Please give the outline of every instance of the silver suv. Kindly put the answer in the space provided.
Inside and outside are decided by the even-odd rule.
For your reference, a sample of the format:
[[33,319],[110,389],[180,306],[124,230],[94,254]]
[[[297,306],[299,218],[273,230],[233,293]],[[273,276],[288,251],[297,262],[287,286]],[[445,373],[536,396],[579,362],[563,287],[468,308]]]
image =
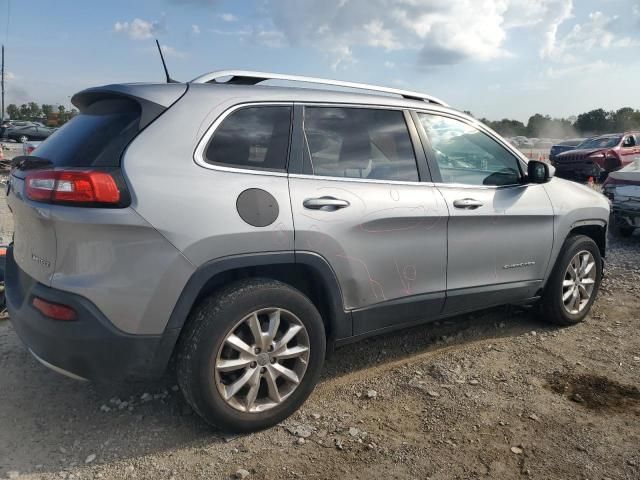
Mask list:
[[[583,186],[553,177],[553,166],[527,159],[489,128],[431,96],[375,86],[254,72],[225,71],[206,74],[188,83],[112,85],[84,90],[72,98],[81,113],[47,140],[30,156],[15,159],[8,188],[8,202],[15,218],[15,240],[7,255],[7,302],[14,328],[33,355],[48,367],[76,378],[96,380],[158,377],[173,363],[185,398],[205,421],[222,429],[244,432],[272,426],[294,412],[311,392],[318,379],[327,348],[391,330],[496,305],[541,302],[544,319],[565,325],[582,321],[594,301],[602,275],[609,207],[605,197]],[[285,87],[258,85],[271,79],[288,81]]]

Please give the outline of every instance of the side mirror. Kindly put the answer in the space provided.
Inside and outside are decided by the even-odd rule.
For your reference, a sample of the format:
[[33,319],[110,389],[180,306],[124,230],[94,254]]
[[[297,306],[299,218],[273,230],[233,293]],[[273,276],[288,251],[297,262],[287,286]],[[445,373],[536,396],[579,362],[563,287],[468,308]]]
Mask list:
[[553,176],[555,172],[555,168],[551,166],[546,163],[534,160],[530,160],[528,163],[527,173],[528,181],[527,183],[534,183],[539,184],[548,182]]

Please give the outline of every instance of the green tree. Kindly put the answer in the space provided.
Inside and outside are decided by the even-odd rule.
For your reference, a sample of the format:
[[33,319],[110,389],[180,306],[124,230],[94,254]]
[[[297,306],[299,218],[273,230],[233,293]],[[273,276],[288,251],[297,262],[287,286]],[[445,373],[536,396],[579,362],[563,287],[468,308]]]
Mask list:
[[43,117],[44,116],[48,118],[53,111],[53,106],[49,104],[42,104],[41,109]]
[[636,112],[633,108],[627,107],[623,107],[615,112],[613,115],[613,119],[614,129],[621,132],[622,131],[631,130],[640,127],[640,124],[636,120]]
[[65,115],[66,110],[64,106],[65,105],[59,105],[58,107],[58,111],[61,118],[62,117]]
[[587,135],[604,133],[610,131],[612,124],[610,114],[603,109],[599,108],[579,115],[576,121],[576,128],[582,133]]
[[18,106],[14,104],[9,104],[6,108],[7,115],[8,115],[10,119],[15,119],[19,118],[20,112],[20,111]]
[[19,109],[19,117],[17,118],[24,119],[28,119],[30,114],[30,110],[28,105],[26,104],[22,104]]
[[35,119],[42,117],[42,111],[39,105],[35,102],[29,102],[28,106],[29,110],[29,114],[30,118]]

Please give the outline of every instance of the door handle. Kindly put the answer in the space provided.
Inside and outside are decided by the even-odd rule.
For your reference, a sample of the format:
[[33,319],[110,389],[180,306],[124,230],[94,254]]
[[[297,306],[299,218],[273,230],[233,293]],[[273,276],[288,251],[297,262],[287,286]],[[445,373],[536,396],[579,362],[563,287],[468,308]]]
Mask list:
[[350,204],[348,201],[328,196],[316,198],[308,198],[303,201],[303,206],[308,209],[316,210],[329,211],[333,211],[350,206]]
[[472,210],[482,206],[484,204],[480,201],[475,199],[469,198],[461,199],[453,201],[454,207],[464,209]]

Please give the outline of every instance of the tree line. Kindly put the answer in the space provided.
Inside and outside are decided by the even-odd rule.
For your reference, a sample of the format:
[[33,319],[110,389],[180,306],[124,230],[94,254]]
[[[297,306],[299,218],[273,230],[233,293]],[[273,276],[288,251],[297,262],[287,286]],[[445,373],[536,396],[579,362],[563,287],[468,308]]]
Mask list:
[[625,107],[614,111],[606,111],[601,108],[589,111],[569,119],[563,118],[555,118],[537,113],[530,117],[526,125],[518,120],[506,119],[492,121],[485,118],[479,119],[484,123],[505,137],[524,136],[531,138],[554,138],[583,137],[601,134],[622,132],[630,130],[640,130],[640,111],[629,107]]
[[35,102],[30,102],[19,106],[15,104],[9,104],[6,108],[6,112],[10,119],[15,120],[41,121],[44,120],[44,123],[49,123],[57,125],[61,125],[65,123],[78,113],[76,109],[72,108],[68,110],[64,105],[39,104]]

